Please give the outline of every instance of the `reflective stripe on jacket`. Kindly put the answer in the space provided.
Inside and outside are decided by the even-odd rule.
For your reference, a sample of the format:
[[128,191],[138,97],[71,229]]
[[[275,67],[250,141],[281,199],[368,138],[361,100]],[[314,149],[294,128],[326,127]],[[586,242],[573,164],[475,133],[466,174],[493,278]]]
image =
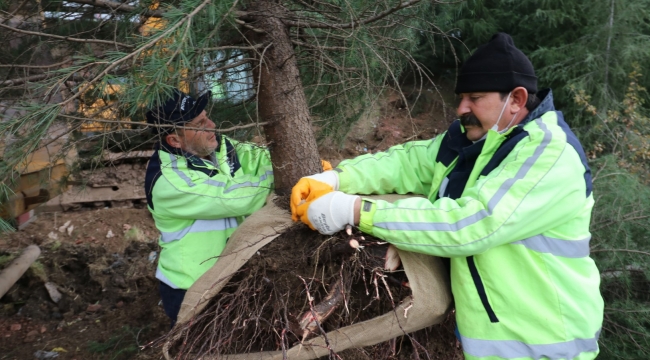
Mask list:
[[[468,141],[460,124],[455,122],[446,133],[431,140],[410,142],[373,155],[366,155],[340,163],[338,168],[341,191],[354,194],[395,193],[412,193],[429,197],[403,199],[392,204],[382,201],[363,200],[360,228],[405,250],[451,258],[451,277],[460,337],[466,359],[593,359],[598,353],[598,340],[603,318],[603,301],[599,291],[600,274],[589,254],[589,225],[593,203],[590,172],[581,146],[564,121],[561,113],[554,110],[550,91],[540,106],[518,126],[502,134],[490,130],[483,144],[468,143],[460,152],[453,151],[453,141]],[[457,198],[438,196],[446,192],[440,185],[453,186],[454,176],[447,180],[465,150],[477,144],[481,148]]]
[[148,207],[161,234],[159,241],[161,249],[156,277],[173,288],[187,289],[206,271],[214,264],[224,248],[227,240],[244,217],[261,208],[273,188],[273,174],[268,151],[252,144],[241,143],[223,136],[212,161],[205,160],[162,143],[149,161],[145,183]]

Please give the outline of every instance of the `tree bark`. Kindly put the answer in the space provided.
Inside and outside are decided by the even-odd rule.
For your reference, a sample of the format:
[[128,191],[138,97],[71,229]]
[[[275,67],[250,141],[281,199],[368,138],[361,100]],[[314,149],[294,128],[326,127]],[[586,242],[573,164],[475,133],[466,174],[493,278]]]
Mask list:
[[284,24],[282,19],[290,17],[289,12],[279,4],[271,1],[253,1],[247,11],[253,14],[265,14],[261,16],[254,16],[252,25],[257,29],[263,30],[263,33],[251,31],[246,34],[253,44],[271,44],[259,53],[263,56],[254,73],[255,81],[258,94],[258,108],[260,120],[269,123],[263,127],[269,143],[274,172],[276,193],[280,195],[288,194],[295,183],[302,177],[322,171],[316,141],[311,125],[308,105],[302,85],[294,49],[290,39],[288,26]]

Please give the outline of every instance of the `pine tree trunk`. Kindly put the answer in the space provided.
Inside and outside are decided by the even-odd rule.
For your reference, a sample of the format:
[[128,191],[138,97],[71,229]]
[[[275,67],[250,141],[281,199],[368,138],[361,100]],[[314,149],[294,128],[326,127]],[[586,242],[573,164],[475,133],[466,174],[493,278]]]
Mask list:
[[249,32],[247,36],[252,43],[272,44],[267,48],[259,51],[264,53],[262,61],[254,73],[257,91],[259,116],[261,121],[270,123],[264,127],[273,163],[276,192],[281,195],[289,193],[293,185],[302,177],[322,171],[315,137],[311,126],[309,110],[301,81],[295,53],[289,35],[289,29],[281,20],[290,16],[289,12],[280,5],[271,1],[253,1],[247,11],[253,14],[257,13],[265,15],[255,17],[252,25],[266,33]]

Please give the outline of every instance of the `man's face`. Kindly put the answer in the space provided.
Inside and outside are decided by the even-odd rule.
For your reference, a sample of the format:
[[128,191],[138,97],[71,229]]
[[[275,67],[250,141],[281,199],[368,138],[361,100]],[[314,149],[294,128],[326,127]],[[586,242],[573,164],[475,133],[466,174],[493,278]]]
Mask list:
[[[180,148],[186,152],[188,152],[198,156],[207,156],[213,153],[219,145],[214,130],[216,126],[213,121],[208,118],[205,111],[202,111],[200,115],[184,125],[185,127],[179,135]],[[196,130],[186,129],[187,127],[194,128],[201,128],[206,130]]]
[[[465,127],[467,138],[472,141],[476,141],[482,138],[487,132],[498,120],[504,106],[505,101],[498,92],[478,92],[474,93],[464,93],[460,94],[460,102],[457,108],[457,115],[460,115],[461,124]],[[507,104],[506,108],[499,123],[499,131],[509,124],[511,116]]]

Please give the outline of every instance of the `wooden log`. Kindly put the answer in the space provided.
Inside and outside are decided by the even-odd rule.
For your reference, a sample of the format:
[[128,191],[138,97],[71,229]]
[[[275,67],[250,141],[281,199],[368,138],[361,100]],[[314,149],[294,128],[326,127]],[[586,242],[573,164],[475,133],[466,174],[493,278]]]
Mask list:
[[0,273],[0,298],[4,295],[25,272],[36,259],[37,259],[41,252],[40,248],[35,245],[29,245],[18,258],[14,260]]

